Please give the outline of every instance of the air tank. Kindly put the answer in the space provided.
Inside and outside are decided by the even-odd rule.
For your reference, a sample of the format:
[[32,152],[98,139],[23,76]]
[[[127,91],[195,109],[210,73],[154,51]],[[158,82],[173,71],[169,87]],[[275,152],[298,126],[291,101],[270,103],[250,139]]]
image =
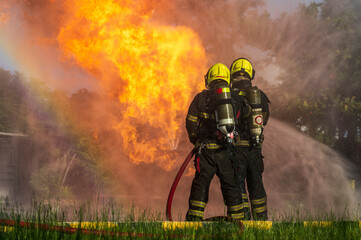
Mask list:
[[252,136],[252,140],[253,144],[258,145],[260,145],[260,136],[262,132],[263,126],[263,118],[261,101],[261,97],[260,90],[255,86],[249,88],[246,94],[246,98],[248,101],[251,107],[251,113],[249,117],[249,126],[250,132]]
[[227,83],[222,81],[222,82],[217,83],[216,88],[215,86],[216,102],[216,117],[217,127],[220,132],[225,136],[228,141],[233,141],[233,134],[235,127],[235,123],[234,112],[232,104],[230,87]]

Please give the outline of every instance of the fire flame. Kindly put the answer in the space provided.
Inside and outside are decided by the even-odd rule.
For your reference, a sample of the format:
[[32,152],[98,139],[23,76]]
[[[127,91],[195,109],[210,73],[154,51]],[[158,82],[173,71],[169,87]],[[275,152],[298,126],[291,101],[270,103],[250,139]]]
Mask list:
[[195,93],[201,90],[203,84],[201,74],[205,72],[205,66],[206,62],[205,51],[197,34],[189,28],[180,26],[170,26],[164,25],[152,19],[155,9],[155,1],[140,0],[136,1],[125,0],[121,1],[105,0],[84,0],[72,1],[67,1],[69,15],[59,33],[57,40],[67,59],[71,59],[88,71],[96,76],[107,91],[117,98],[121,107],[121,114],[113,124],[113,129],[117,131],[122,139],[124,151],[134,163],[145,162],[150,163],[155,162],[165,169],[171,169],[175,162],[173,150],[177,149],[180,135],[184,132],[184,121],[187,109]]
[[6,24],[7,20],[8,22],[9,16],[9,12],[8,14],[9,8],[9,4],[8,6],[7,1],[2,1],[4,2],[0,2],[0,28],[1,26],[1,25]]

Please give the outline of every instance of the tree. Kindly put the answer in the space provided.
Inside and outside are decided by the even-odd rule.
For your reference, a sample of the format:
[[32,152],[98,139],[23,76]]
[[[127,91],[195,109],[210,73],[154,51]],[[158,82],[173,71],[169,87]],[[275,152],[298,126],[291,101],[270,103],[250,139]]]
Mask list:
[[[241,28],[247,30],[243,32],[248,43],[270,52],[277,56],[277,62],[285,72],[280,77],[282,85],[272,88],[269,95],[272,102],[272,115],[290,123],[309,135],[344,153],[349,158],[360,163],[360,132],[361,76],[361,14],[361,0],[347,0],[343,1],[331,0],[326,0],[322,2],[313,2],[309,4],[300,4],[297,12],[291,15],[284,14],[278,19],[271,19],[264,14],[260,14],[256,16],[243,16],[240,22]],[[253,28],[246,28],[251,24]]]
[[26,111],[26,101],[24,91],[24,82],[23,78],[19,72],[11,73],[0,68],[0,131],[7,132],[25,132],[27,128],[26,117],[25,115]]

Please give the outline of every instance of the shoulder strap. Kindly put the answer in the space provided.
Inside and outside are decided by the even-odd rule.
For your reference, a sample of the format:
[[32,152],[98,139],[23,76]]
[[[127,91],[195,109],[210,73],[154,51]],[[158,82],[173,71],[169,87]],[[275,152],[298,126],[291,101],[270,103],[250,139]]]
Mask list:
[[261,95],[262,102],[263,101],[269,103],[271,103],[267,95],[260,89],[259,88]]

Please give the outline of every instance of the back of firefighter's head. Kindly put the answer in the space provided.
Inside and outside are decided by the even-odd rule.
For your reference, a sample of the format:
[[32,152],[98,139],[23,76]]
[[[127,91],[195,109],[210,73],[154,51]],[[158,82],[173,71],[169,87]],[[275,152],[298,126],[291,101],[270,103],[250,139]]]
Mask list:
[[253,80],[255,75],[255,71],[251,63],[248,59],[244,58],[237,58],[232,64],[230,68],[231,80],[231,82],[232,88],[241,85],[247,86],[247,85],[251,86],[251,80]]
[[210,68],[205,76],[205,85],[207,89],[212,89],[217,83],[222,82],[226,82],[229,86],[230,84],[230,72],[228,68],[223,64],[222,63],[219,63],[215,64]]

